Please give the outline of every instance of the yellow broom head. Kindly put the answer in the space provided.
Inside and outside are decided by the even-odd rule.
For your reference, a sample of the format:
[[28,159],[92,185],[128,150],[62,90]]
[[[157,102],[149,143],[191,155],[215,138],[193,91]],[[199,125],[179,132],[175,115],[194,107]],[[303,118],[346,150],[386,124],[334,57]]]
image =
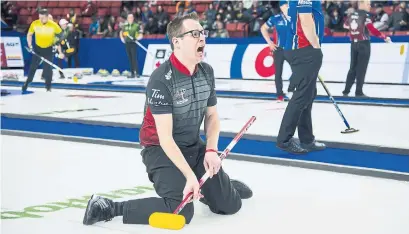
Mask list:
[[186,224],[186,220],[184,216],[170,213],[166,213],[156,212],[149,217],[149,222],[150,226],[163,229],[178,230],[182,229],[185,225]]

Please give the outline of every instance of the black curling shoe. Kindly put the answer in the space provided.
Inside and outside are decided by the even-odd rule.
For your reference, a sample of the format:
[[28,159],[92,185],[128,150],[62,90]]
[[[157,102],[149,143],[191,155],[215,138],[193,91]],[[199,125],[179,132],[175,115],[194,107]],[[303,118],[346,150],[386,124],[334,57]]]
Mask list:
[[110,221],[115,215],[115,213],[114,204],[112,200],[95,195],[92,195],[89,201],[84,215],[83,222],[84,225],[92,225],[97,222],[102,221]]

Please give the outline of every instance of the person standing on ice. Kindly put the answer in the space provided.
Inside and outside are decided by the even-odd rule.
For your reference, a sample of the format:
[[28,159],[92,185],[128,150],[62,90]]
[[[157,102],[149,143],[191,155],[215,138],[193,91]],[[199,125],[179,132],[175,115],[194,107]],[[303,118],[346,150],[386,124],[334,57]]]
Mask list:
[[391,42],[390,38],[385,36],[374,27],[369,12],[371,8],[370,0],[358,1],[358,10],[350,15],[344,23],[344,27],[350,31],[351,47],[351,52],[350,68],[347,75],[345,87],[342,93],[347,97],[356,79],[356,86],[355,95],[358,97],[363,97],[367,96],[363,92],[363,86],[365,81],[365,77],[370,57],[371,51],[370,36],[369,32],[374,35],[382,39],[386,42]]
[[133,78],[137,77],[138,78],[140,77],[138,69],[137,53],[137,48],[136,44],[133,40],[141,40],[143,36],[143,32],[139,24],[140,23],[135,22],[134,20],[134,16],[132,12],[129,12],[127,16],[127,21],[123,28],[120,32],[119,35],[121,40],[125,45],[126,53],[129,60],[130,68],[131,73],[129,74],[128,78]]
[[[61,47],[59,44],[62,34],[62,30],[58,24],[49,19],[49,13],[47,9],[40,9],[39,12],[39,19],[33,21],[30,25],[27,35],[27,46],[30,52],[35,52],[38,56],[33,55],[29,69],[27,79],[22,87],[22,93],[26,92],[29,84],[33,81],[36,71],[42,60],[41,56],[51,62],[53,61],[53,46],[56,45],[58,52],[58,58],[63,60],[64,56]],[[53,74],[53,70],[51,65],[44,63],[42,76],[45,80],[46,91],[51,91],[51,86]],[[33,35],[35,35],[35,44],[33,47]]]
[[[149,218],[154,212],[172,213],[186,196],[192,191],[194,199],[201,198],[198,179],[207,172],[211,176],[201,189],[203,196],[200,201],[208,206],[213,213],[227,215],[238,213],[242,206],[242,200],[252,197],[252,190],[242,182],[230,179],[221,166],[221,160],[217,154],[220,126],[218,113],[216,108],[217,100],[215,89],[215,79],[213,69],[209,64],[202,62],[204,55],[205,39],[208,35],[208,31],[203,29],[195,12],[174,19],[167,25],[167,32],[173,52],[168,60],[159,66],[152,74],[147,85],[145,113],[140,133],[140,143],[143,148],[141,155],[147,171],[149,180],[153,183],[159,197],[152,197],[121,202],[115,202],[109,199],[94,195],[89,200],[83,220],[83,225],[90,225],[103,220],[107,221],[112,219],[116,216],[123,216],[123,224],[149,224]],[[179,213],[185,217],[186,223],[190,223],[194,214],[194,207],[192,201]],[[200,129],[204,119],[206,143],[200,137]]]
[[[317,94],[316,81],[322,65],[323,55],[321,48],[321,43],[323,39],[324,25],[324,17],[321,6],[321,1],[301,0],[297,1],[289,1],[288,17],[290,18],[290,27],[288,31],[285,49],[285,56],[291,67],[292,72],[291,83],[296,89],[285,111],[277,138],[277,147],[282,150],[295,154],[304,154],[313,151],[322,150],[326,148],[325,144],[316,141],[313,133],[312,116],[312,108],[314,100]],[[299,143],[293,137],[296,129],[298,129]]]
[[[289,26],[288,13],[288,1],[280,1],[280,8],[281,12],[279,14],[271,16],[261,28],[261,32],[269,47],[273,54],[275,70],[275,81],[277,97],[278,101],[282,102],[284,99],[283,84],[282,75],[285,58],[284,57],[284,47],[286,43],[287,31]],[[267,29],[275,27],[276,33],[274,36],[274,41],[271,40]],[[293,92],[294,90],[289,87],[288,91]]]

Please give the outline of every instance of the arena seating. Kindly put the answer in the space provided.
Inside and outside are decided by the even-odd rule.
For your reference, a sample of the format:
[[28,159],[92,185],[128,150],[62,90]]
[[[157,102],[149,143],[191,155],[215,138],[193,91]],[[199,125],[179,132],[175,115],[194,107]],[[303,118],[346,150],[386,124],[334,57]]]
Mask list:
[[[83,15],[81,10],[86,6],[88,1],[14,1],[16,6],[18,14],[18,24],[28,27],[29,24],[38,17],[37,11],[38,7],[47,8],[52,15],[55,21],[57,21],[62,18],[66,18],[70,8],[73,8],[77,16],[77,21],[80,29],[87,32],[92,21],[91,15]],[[93,0],[92,2],[96,8],[96,16],[100,17],[110,15],[116,17],[116,20],[119,22],[122,9],[122,1],[97,1]],[[229,34],[229,37],[244,37],[248,36],[248,24],[239,22],[240,23],[227,23],[225,26]],[[168,0],[169,1],[149,1],[151,5],[150,10],[154,13],[156,13],[156,6],[163,5],[164,11],[169,13],[171,20],[177,11],[176,2]],[[196,12],[200,15],[207,10],[210,3],[215,2],[210,0],[192,0],[192,3]],[[325,35],[327,36],[340,37],[347,36],[348,32],[334,32],[326,28]],[[394,35],[409,35],[409,31],[402,31],[392,32],[386,31],[385,34],[389,36]],[[389,6],[385,6],[384,11],[390,15],[393,11],[393,7]],[[146,38],[163,38],[166,36],[154,34],[152,35],[146,35]],[[140,7],[147,1],[142,1],[137,3]],[[99,38],[99,35],[95,35],[94,38]],[[373,8],[371,12],[375,12],[375,8]]]

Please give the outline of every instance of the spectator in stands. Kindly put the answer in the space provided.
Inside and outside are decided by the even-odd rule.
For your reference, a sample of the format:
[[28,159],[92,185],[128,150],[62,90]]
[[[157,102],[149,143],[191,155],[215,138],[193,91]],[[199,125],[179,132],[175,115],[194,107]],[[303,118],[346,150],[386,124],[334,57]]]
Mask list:
[[192,13],[196,11],[194,5],[192,4],[190,4],[187,8],[186,14],[188,14]]
[[263,6],[263,2],[261,1],[254,1],[250,9],[249,8],[250,12],[254,12],[258,15],[262,15],[264,7]]
[[216,38],[229,38],[229,35],[226,29],[225,30],[224,25],[221,21],[217,21],[215,22],[216,24],[216,30],[212,33],[211,37]]
[[209,25],[213,25],[214,22],[216,18],[216,13],[217,13],[215,9],[214,8],[213,4],[211,4],[213,3],[209,4],[209,7],[207,11],[205,12],[206,18],[209,23]]
[[331,30],[336,31],[343,31],[343,17],[340,16],[338,10],[338,8],[334,8],[331,13],[329,17],[330,17],[329,25],[328,26]]
[[274,10],[271,5],[272,4],[268,3],[262,6],[262,10],[260,14],[261,20],[263,22],[267,21],[270,17],[273,14],[277,14],[279,13],[278,8],[275,13]]
[[338,12],[338,14],[342,19],[345,15],[346,17],[346,12],[349,7],[350,9],[350,3],[347,1],[326,1],[326,12],[333,12],[336,8]]
[[222,15],[221,14],[217,14],[216,17],[216,18],[212,25],[211,31],[213,31],[217,30],[218,27],[217,26],[218,23],[223,23],[222,19]]
[[240,2],[242,1],[229,1],[220,0],[216,1],[213,1],[213,5],[217,5],[216,6],[218,5],[218,9],[223,8],[223,9],[227,9],[228,4],[229,5],[233,5],[233,2],[236,3]]
[[261,35],[260,30],[262,25],[261,20],[262,22],[262,18],[258,16],[257,12],[254,8],[251,19],[252,18],[249,23],[249,36],[252,37],[259,36]]
[[229,23],[233,23],[234,21],[233,15],[229,14],[227,14],[224,18],[223,22],[224,22],[225,25]]
[[17,9],[13,4],[12,2],[2,3],[2,18],[8,25],[13,26],[17,24],[18,18]]
[[175,17],[176,18],[183,17],[181,16],[185,15],[184,5],[180,4],[179,3]]
[[378,4],[378,5],[376,8],[376,13],[374,21],[374,27],[380,31],[383,31],[388,29],[388,21],[389,17],[387,13],[384,11],[382,5]]
[[191,6],[191,1],[189,0],[185,0],[187,1],[178,1],[175,7],[176,9],[177,16],[175,17],[186,15],[188,11],[190,6]]
[[160,34],[164,34],[166,33],[166,29],[167,25],[169,22],[169,14],[168,16],[167,12],[164,12],[163,8],[160,4],[158,7],[157,5],[157,12],[155,16],[156,22],[157,20],[158,29],[158,33]]
[[84,16],[92,16],[97,13],[97,8],[95,4],[90,0],[88,0],[82,7],[81,15]]
[[329,28],[329,25],[331,20],[329,14],[325,11],[324,13],[323,11],[324,17],[324,28]]
[[11,5],[11,3],[9,2],[2,1],[1,4],[1,15],[4,16],[6,15],[9,9],[9,5]]
[[109,23],[107,26],[107,29],[103,36],[105,38],[112,38],[116,37],[116,34],[114,29],[114,25]]
[[219,15],[221,16],[221,21],[224,21],[224,9],[223,8],[219,8],[216,14],[216,19],[218,14]]
[[234,21],[235,19],[235,15],[233,9],[231,5],[227,5],[226,11],[224,13],[224,23],[230,23]]
[[112,14],[109,18],[109,23],[112,27],[113,28],[114,28],[116,23],[116,19],[114,15],[113,17]]
[[390,5],[392,5],[393,10],[396,11],[396,8],[399,7],[401,1],[399,0],[393,0],[391,4],[389,0]]
[[203,13],[202,18],[200,21],[200,23],[205,30],[207,30],[211,31],[212,27],[212,25],[208,19],[207,18],[207,14],[205,13]]
[[149,6],[150,7],[157,5],[157,0],[149,0],[147,1]]
[[78,19],[76,14],[74,10],[74,8],[70,8],[68,15],[67,13],[67,18],[70,23],[72,23],[76,30],[82,38],[82,35],[83,33],[81,28],[80,27]]
[[146,34],[157,34],[158,32],[158,26],[157,22],[154,18],[153,16],[150,16],[146,25],[145,26],[144,30]]
[[181,17],[185,15],[189,14],[195,11],[194,6],[189,2],[191,1],[180,1],[182,2],[178,2],[178,4],[176,6],[177,11],[176,16],[177,17]]
[[[120,13],[121,17],[122,17],[126,19],[128,15],[131,11],[130,12],[130,8],[129,8],[125,5],[122,6],[121,15]],[[136,7],[135,7],[133,8],[132,9],[132,13],[136,13],[133,11],[136,10]]]
[[[135,16],[135,22],[140,22],[141,24],[142,20],[142,12],[140,7],[136,7],[136,10],[134,14]],[[126,18],[125,16],[124,18]]]
[[99,26],[97,31],[97,35],[99,35],[103,36],[106,32],[108,28],[107,25],[108,23],[105,17],[100,17],[99,20]]
[[143,5],[142,16],[142,20],[143,24],[149,23],[148,22],[149,18],[152,17],[153,17],[153,13],[152,12],[148,7],[146,4],[144,7]]
[[89,27],[89,34],[90,36],[97,35],[99,28],[100,24],[99,26],[99,21],[97,17],[96,16],[92,16],[92,22]]
[[247,9],[245,9],[242,2],[238,2],[237,7],[235,11],[235,19],[239,22],[249,22],[251,17],[247,11]]
[[[133,1],[122,1],[123,11],[127,11],[125,12],[128,13],[131,11],[128,9],[132,9],[132,8],[135,4],[135,2]],[[127,17],[126,15],[125,18]]]
[[115,30],[115,18],[114,16],[110,16],[108,22],[107,27],[107,31],[105,32],[104,37],[110,38],[117,37],[117,32]]
[[[117,23],[115,27],[115,29],[118,33],[118,36],[120,32],[124,27],[127,22],[126,23],[126,19],[121,16],[120,16]],[[134,21],[138,23],[140,23],[136,21],[134,17]]]
[[401,2],[399,5],[398,9],[395,10],[389,18],[388,22],[388,26],[391,26],[390,31],[402,31],[409,30],[409,14],[406,10],[406,2]]
[[[119,15],[116,19],[115,21],[114,19],[114,29],[117,35],[115,36],[118,37],[119,33],[123,26],[124,19],[120,16]],[[116,17],[112,16],[110,17],[114,17],[114,18]]]
[[76,16],[75,12],[73,8],[70,8],[68,15],[67,13],[67,18],[69,22],[70,23],[72,23],[75,27],[79,26],[77,24],[77,14]]

